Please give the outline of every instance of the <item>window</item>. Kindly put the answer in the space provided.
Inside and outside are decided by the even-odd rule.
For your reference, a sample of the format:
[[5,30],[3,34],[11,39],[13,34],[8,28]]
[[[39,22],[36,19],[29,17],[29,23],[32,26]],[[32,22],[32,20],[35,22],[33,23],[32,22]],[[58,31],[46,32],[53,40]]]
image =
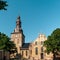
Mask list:
[[36,47],[35,50],[35,54],[38,55],[38,47]]
[[44,43],[44,41],[41,41],[41,45],[45,44]]
[[24,53],[24,52],[23,50],[22,53],[22,57]]
[[26,57],[28,55],[28,51],[26,51]]
[[35,42],[35,45],[37,45],[37,42]]
[[41,52],[43,52],[43,47],[41,47]]
[[41,59],[45,58],[44,57],[43,53],[41,53]]
[[32,54],[32,50],[30,50],[30,54]]

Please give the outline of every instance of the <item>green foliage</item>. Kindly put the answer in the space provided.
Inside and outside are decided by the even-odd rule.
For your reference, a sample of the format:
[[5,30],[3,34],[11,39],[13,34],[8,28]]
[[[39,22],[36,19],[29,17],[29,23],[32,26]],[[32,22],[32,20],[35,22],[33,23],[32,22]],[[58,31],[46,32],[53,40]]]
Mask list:
[[10,38],[3,33],[0,32],[0,50],[9,51],[10,52],[14,49],[16,48],[14,43],[11,41],[10,42]]
[[45,48],[46,46],[46,52],[48,53],[52,52],[55,58],[55,56],[59,51],[60,53],[60,28],[56,28],[58,29],[54,30],[50,36],[49,35],[47,39],[44,43]]
[[4,7],[8,6],[7,1],[0,0],[0,10],[8,10]]

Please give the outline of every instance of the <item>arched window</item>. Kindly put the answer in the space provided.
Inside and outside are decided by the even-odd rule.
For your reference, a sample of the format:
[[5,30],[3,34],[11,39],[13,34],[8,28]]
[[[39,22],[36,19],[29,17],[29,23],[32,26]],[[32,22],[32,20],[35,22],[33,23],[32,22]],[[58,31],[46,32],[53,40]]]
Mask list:
[[32,54],[32,50],[30,50],[30,54]]
[[44,54],[42,52],[41,54],[41,59],[45,58],[44,57]]
[[35,45],[37,45],[37,41],[36,40]]
[[26,57],[28,55],[28,51],[26,51]]
[[22,53],[22,57],[24,53],[24,52],[23,50]]
[[44,41],[41,41],[41,45],[45,44],[44,43]]
[[41,52],[43,52],[43,47],[41,47]]
[[38,55],[38,47],[36,47],[35,50],[35,54]]

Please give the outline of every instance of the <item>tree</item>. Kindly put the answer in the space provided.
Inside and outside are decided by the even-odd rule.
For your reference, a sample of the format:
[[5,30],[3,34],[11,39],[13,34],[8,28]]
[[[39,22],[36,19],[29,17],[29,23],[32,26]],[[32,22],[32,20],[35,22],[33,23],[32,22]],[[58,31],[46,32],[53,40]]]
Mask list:
[[7,1],[0,0],[0,10],[8,10],[4,7],[8,6]]
[[10,38],[5,34],[0,32],[0,50],[3,50],[5,52],[6,51],[11,53],[13,50],[13,52],[16,51],[16,47],[14,43],[11,41],[10,42]]
[[53,54],[53,60],[55,60],[56,56],[58,53],[59,51],[60,53],[60,28],[56,28],[58,29],[54,30],[50,36],[49,35],[47,39],[44,43],[45,48],[46,46],[46,52],[48,53],[52,52]]

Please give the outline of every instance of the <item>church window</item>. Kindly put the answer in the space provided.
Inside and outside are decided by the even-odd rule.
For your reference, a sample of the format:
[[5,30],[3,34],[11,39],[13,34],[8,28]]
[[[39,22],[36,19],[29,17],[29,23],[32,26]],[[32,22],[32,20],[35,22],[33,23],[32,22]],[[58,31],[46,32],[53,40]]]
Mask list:
[[35,54],[38,55],[38,47],[36,47],[35,50]]
[[37,42],[35,42],[35,45],[37,45]]
[[43,52],[43,47],[41,47],[41,52]]
[[24,53],[24,52],[23,50],[22,53],[22,57]]
[[44,41],[41,41],[41,45],[45,44],[44,43]]
[[28,55],[28,51],[26,51],[26,57]]
[[30,54],[32,54],[32,50],[30,50]]
[[41,59],[45,58],[44,57],[43,53],[41,53]]

